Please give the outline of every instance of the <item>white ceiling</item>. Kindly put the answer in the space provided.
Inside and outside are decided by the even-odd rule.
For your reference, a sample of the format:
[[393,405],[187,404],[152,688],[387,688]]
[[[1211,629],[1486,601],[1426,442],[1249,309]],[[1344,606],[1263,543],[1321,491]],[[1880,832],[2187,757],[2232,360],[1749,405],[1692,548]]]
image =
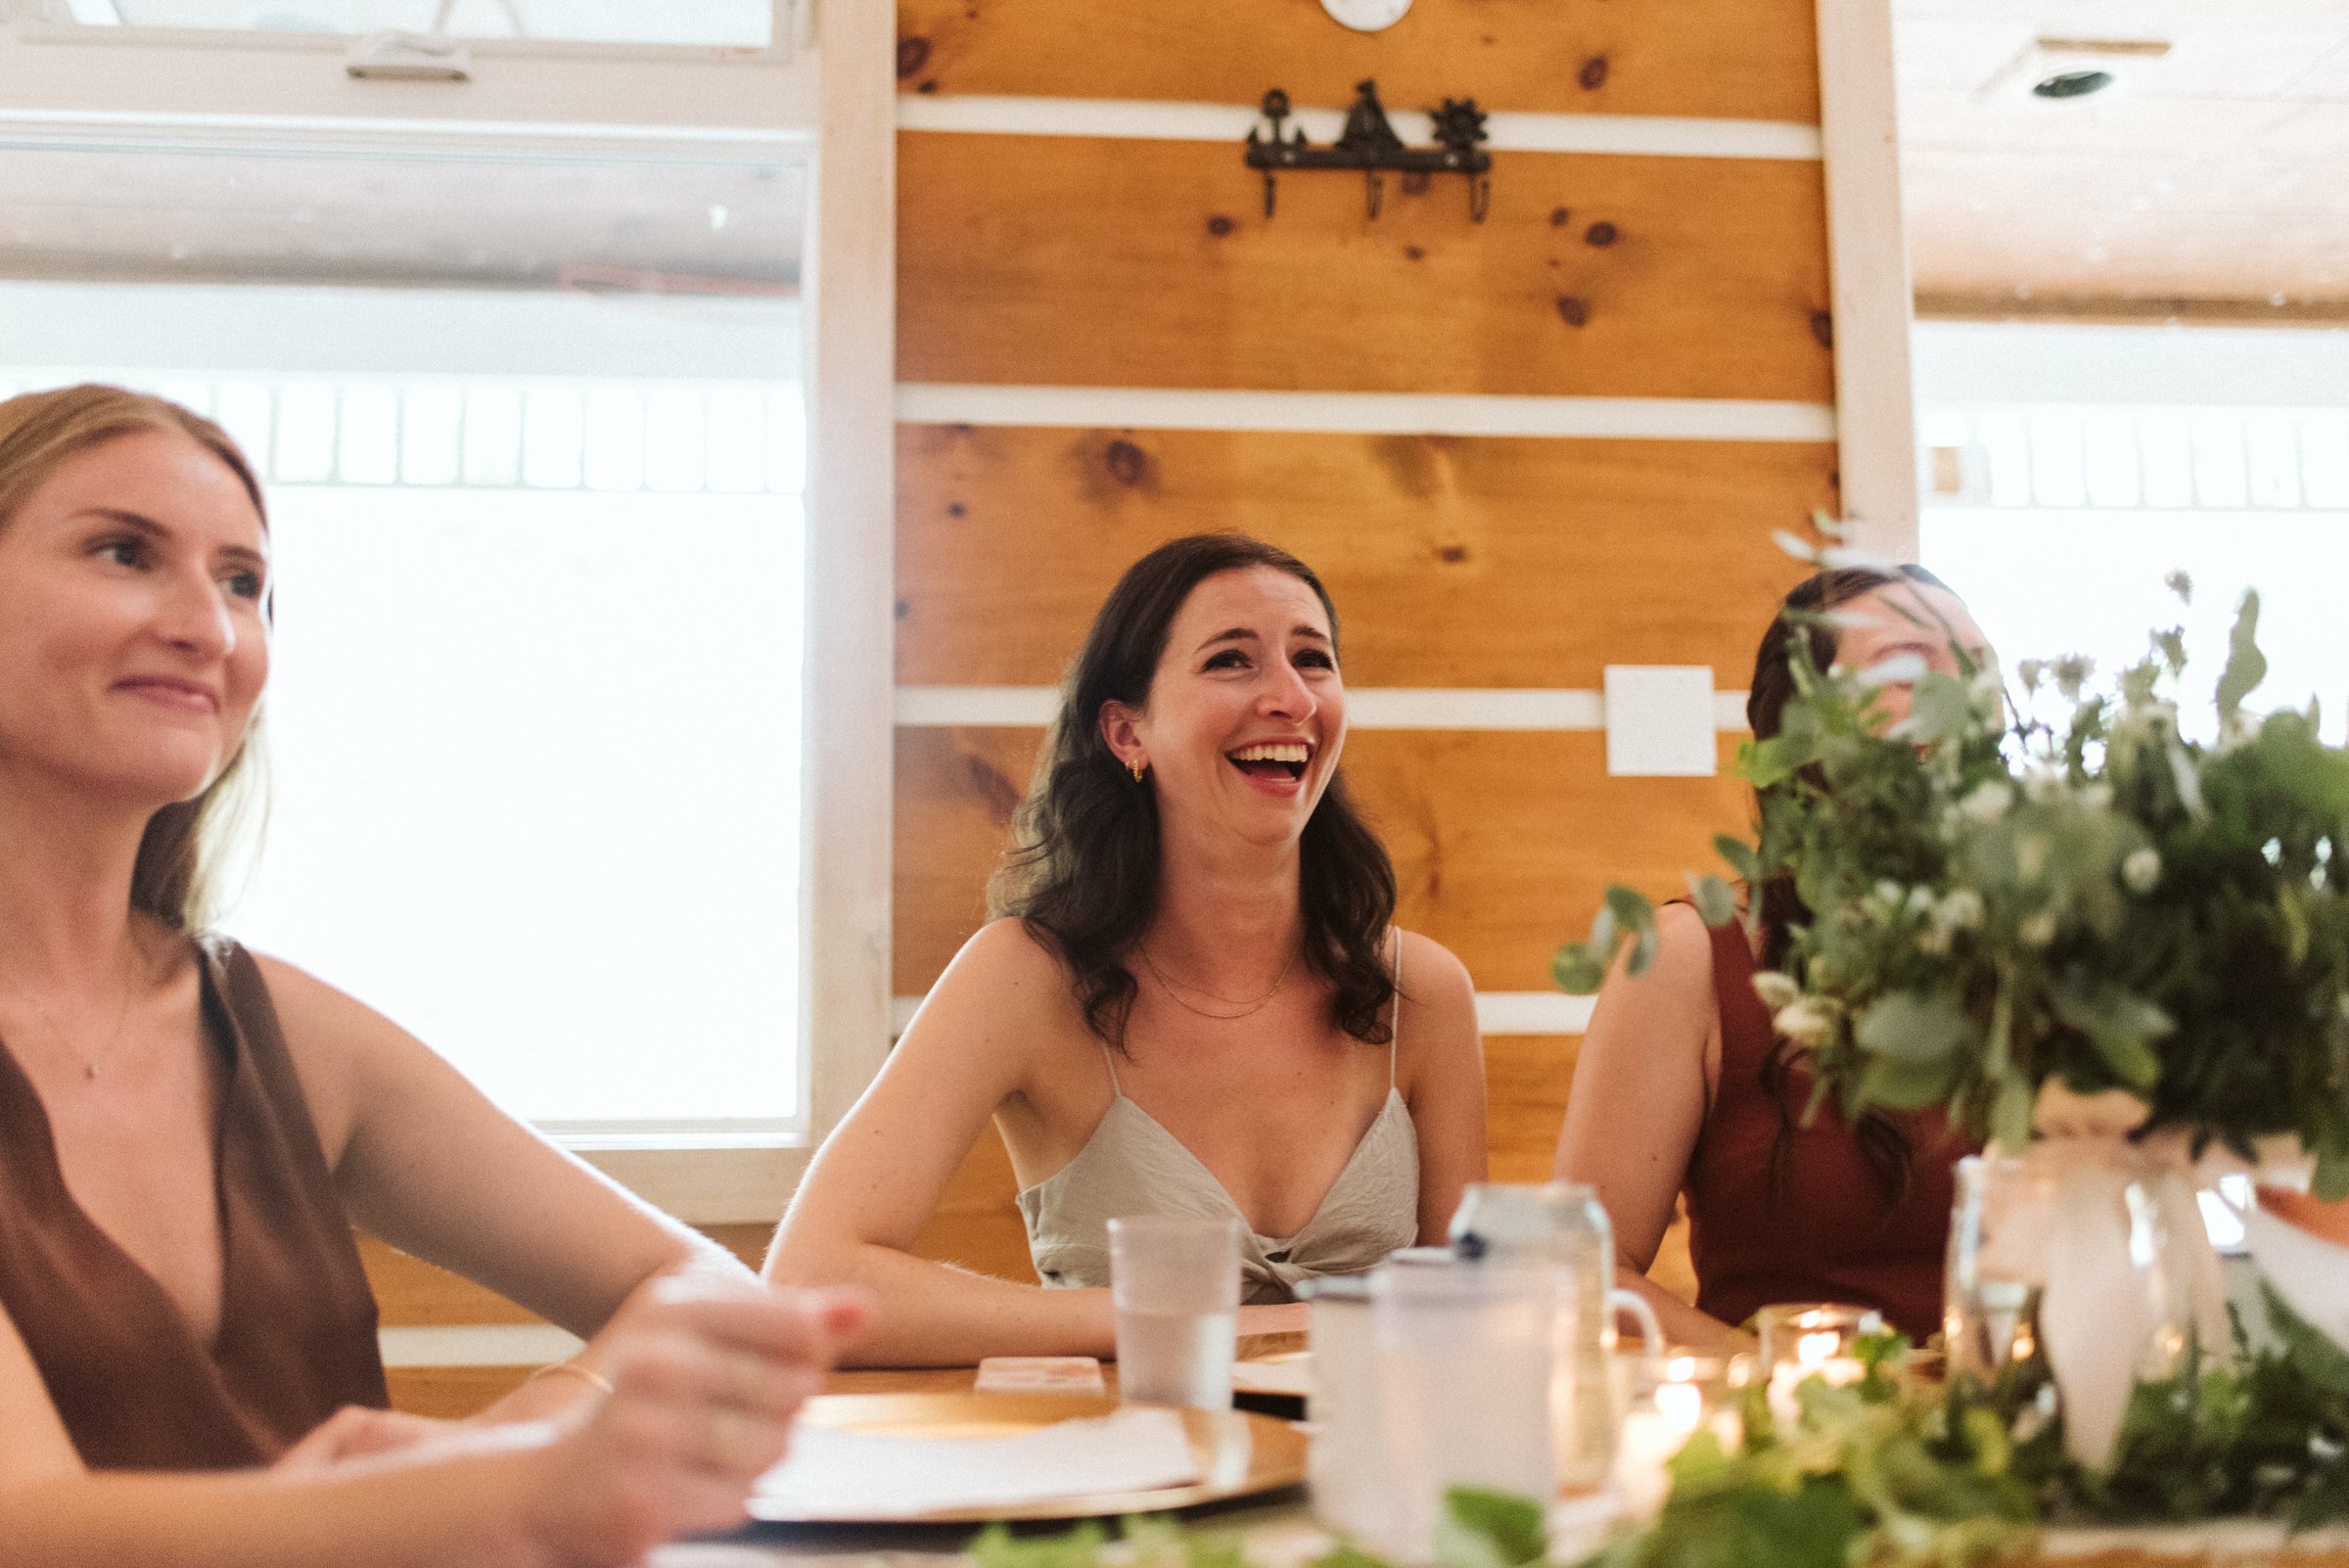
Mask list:
[[[1895,0],[1905,189],[1919,307],[1930,313],[2093,313],[2294,319],[2349,318],[2349,0]],[[2043,68],[2099,64],[2120,73],[2116,90],[2057,104],[2032,99],[2026,89]],[[2034,49],[2036,39],[2167,43],[2167,53],[2110,59]]]

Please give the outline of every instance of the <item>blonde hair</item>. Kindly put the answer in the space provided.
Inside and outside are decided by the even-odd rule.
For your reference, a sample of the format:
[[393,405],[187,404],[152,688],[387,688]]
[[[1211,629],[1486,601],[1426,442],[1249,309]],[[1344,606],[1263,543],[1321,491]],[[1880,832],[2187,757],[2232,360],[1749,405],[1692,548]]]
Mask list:
[[[219,459],[240,481],[266,528],[266,510],[253,469],[234,440],[214,422],[166,399],[111,386],[85,384],[0,400],[0,527],[68,458],[114,440],[153,431],[190,438]],[[238,830],[258,804],[260,724],[257,713],[226,764],[196,797],[161,807],[150,818],[139,848],[130,892],[131,906],[178,930],[200,929],[216,914],[222,865],[240,836]]]

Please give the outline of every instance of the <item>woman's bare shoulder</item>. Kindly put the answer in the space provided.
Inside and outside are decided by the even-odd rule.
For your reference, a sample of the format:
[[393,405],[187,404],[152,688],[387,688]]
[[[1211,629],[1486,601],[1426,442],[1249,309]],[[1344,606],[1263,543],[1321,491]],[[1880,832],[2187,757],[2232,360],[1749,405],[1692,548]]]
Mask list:
[[1396,928],[1401,947],[1401,978],[1407,1004],[1415,1009],[1474,1007],[1475,984],[1467,968],[1449,948],[1423,934]]
[[1071,972],[1055,942],[1017,917],[999,917],[984,925],[966,941],[940,978],[940,986],[978,987],[1004,992],[1042,994],[1067,993]]

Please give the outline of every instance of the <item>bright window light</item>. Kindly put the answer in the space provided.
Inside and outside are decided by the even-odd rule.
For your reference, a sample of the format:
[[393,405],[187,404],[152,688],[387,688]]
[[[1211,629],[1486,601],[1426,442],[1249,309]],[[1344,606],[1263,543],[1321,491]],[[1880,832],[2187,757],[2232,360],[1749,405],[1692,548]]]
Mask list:
[[[2246,589],[2261,593],[2260,639],[2271,669],[2250,702],[2260,710],[2318,701],[2328,737],[2349,734],[2349,645],[2337,633],[2339,585],[2349,577],[2349,341],[2338,334],[1926,323],[1916,335],[1920,431],[1928,447],[1926,473],[1955,481],[1934,484],[1921,518],[1921,559],[1962,595],[2005,663],[2071,652],[2090,654],[2107,673],[2145,655],[2150,628],[2182,624],[2191,653],[2185,716],[2191,733],[2210,730],[2209,696],[2226,656],[2228,630]],[[2162,579],[2175,568],[2193,579],[2193,603],[2182,607]]]
[[[0,364],[0,384],[16,390],[92,379],[138,386],[215,412],[256,460],[270,504],[277,621],[264,716],[271,786],[263,846],[224,929],[346,990],[424,1038],[508,1107],[569,1136],[738,1139],[795,1135],[806,1120],[800,960],[805,446],[793,305],[728,306],[707,318],[581,297],[0,283],[0,338],[24,362]],[[220,343],[301,344],[311,352],[284,369],[187,362]],[[112,323],[110,346],[163,359],[28,357],[91,319]],[[515,369],[448,373],[411,348],[437,331]],[[188,322],[215,336],[174,356],[171,331]]]

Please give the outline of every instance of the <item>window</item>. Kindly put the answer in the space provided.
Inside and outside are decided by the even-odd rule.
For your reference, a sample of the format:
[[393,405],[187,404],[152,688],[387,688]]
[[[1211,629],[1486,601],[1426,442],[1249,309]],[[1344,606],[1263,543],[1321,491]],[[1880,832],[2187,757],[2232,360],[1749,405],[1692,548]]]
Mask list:
[[226,929],[346,989],[423,1036],[509,1107],[560,1132],[594,1137],[789,1137],[807,1122],[800,951],[806,438],[797,281],[806,181],[797,161],[679,153],[413,152],[211,146],[66,148],[11,155],[43,193],[9,245],[15,271],[110,282],[0,282],[0,379],[11,391],[94,377],[143,386],[214,415],[251,453],[268,487],[278,570],[274,669],[265,711],[275,789],[258,869]]
[[454,38],[764,48],[776,39],[775,8],[770,0],[698,0],[693,4],[663,3],[659,0],[51,0],[48,20],[93,27],[149,28],[290,34],[366,34],[389,29],[441,33]]
[[[2263,709],[2320,700],[2327,735],[2339,739],[2349,721],[2349,645],[2337,635],[2340,584],[2349,581],[2349,335],[2328,332],[1924,323],[1915,341],[1925,487],[1920,558],[1963,596],[2005,662],[2068,652],[2091,654],[2106,671],[2142,656],[2149,627],[2184,624],[2191,656],[2185,719],[2210,726],[2208,696],[2225,659],[2228,629],[2245,588],[2261,592],[2260,638],[2271,671],[2251,700]],[[2162,581],[2175,569],[2192,577],[2193,603],[2182,609]]]

